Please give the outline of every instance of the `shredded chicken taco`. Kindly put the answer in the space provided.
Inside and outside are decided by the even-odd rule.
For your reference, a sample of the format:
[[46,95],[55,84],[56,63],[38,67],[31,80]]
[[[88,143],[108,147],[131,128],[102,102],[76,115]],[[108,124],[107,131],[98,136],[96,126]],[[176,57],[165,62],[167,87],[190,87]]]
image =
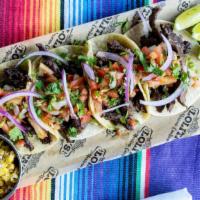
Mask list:
[[154,8],[148,22],[143,19],[125,34],[136,42],[142,51],[141,60],[142,65],[140,67],[142,85],[146,94],[145,97],[145,101],[140,101],[141,104],[148,106],[148,110],[152,115],[161,116],[168,116],[177,114],[185,110],[189,106],[193,104],[200,96],[200,70],[199,72],[200,62],[197,58],[199,44],[194,40],[190,36],[186,31],[175,31],[172,24],[173,23],[155,19],[159,10],[158,8]]

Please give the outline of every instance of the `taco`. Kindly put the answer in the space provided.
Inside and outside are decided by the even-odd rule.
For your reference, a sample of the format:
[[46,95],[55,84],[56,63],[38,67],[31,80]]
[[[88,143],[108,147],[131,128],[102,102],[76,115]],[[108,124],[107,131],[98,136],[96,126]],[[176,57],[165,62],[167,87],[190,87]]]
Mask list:
[[45,150],[49,148],[57,142],[59,137],[58,133],[50,129],[47,131],[42,130],[41,128],[37,126],[30,115],[28,107],[28,103],[27,98],[32,96],[38,97],[37,94],[29,91],[29,86],[31,82],[30,72],[31,70],[31,64],[30,60],[28,60],[17,68],[16,65],[20,60],[14,60],[0,65],[0,75],[1,79],[0,84],[0,133],[5,135],[16,145],[19,150],[20,154],[32,154],[40,152]]
[[59,56],[62,60],[55,59],[45,56],[35,58],[32,62],[32,77],[34,81],[35,92],[41,95],[44,98],[34,98],[33,101],[37,114],[37,118],[49,126],[55,131],[59,132],[64,138],[73,140],[82,139],[93,136],[103,130],[94,119],[88,105],[89,97],[89,93],[87,81],[83,74],[82,63],[87,57],[87,46],[80,46],[72,45],[64,46],[51,50],[48,52],[43,48],[42,50],[40,45],[41,52],[45,52]]
[[195,103],[195,102],[200,96],[200,70],[199,72],[200,62],[197,58],[197,56],[199,45],[196,41],[191,38],[188,32],[184,31],[177,31],[173,30],[173,23],[161,20],[156,20],[156,16],[159,10],[160,9],[154,8],[152,14],[149,19],[151,30],[144,36],[144,26],[148,26],[144,21],[139,23],[126,33],[127,36],[137,43],[143,53],[142,54],[142,66],[140,67],[142,84],[144,90],[146,94],[145,97],[146,101],[140,101],[141,104],[148,106],[148,112],[155,116],[168,116],[177,114],[184,111],[189,106]]
[[90,90],[90,109],[95,119],[104,127],[111,130],[118,130],[122,129],[129,130],[133,130],[139,123],[142,124],[147,117],[146,107],[139,103],[139,99],[143,99],[144,92],[136,73],[133,70],[133,65],[137,63],[138,59],[135,55],[135,51],[140,51],[136,44],[125,36],[116,33],[112,33],[96,37],[88,41],[89,50],[88,57],[92,57],[95,62],[87,65],[93,70],[88,77],[88,81]]

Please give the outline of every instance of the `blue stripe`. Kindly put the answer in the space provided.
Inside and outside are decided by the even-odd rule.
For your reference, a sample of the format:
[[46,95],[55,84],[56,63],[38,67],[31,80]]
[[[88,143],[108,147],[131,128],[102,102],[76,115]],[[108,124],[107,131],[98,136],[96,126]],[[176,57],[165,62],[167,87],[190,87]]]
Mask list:
[[62,176],[60,176],[59,179],[59,188],[60,186],[59,195],[59,199],[61,200],[61,186],[62,188],[61,182]]
[[66,200],[67,194],[66,196],[67,192],[67,175],[64,175],[64,191],[63,196],[64,194],[64,200]]

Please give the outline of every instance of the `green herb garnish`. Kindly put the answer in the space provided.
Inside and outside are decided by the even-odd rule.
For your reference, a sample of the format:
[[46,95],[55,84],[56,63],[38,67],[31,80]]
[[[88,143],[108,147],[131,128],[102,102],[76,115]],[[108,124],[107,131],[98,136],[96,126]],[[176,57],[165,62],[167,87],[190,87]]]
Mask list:
[[55,82],[48,84],[48,85],[45,91],[45,94],[50,95],[57,94],[61,94],[62,90],[60,84],[60,82]]
[[181,75],[181,80],[184,85],[189,85],[189,76],[187,72],[183,72]]
[[80,97],[80,93],[79,90],[73,90],[75,91],[71,91],[70,94],[70,99],[73,105],[76,105],[78,102]]
[[35,86],[36,90],[40,90],[44,88],[44,82],[43,84],[42,80],[38,80],[35,84]]
[[77,103],[78,113],[78,115],[79,117],[85,114],[85,112],[84,103],[80,101],[80,102]]
[[76,137],[78,133],[78,130],[74,127],[70,127],[68,130],[68,132],[69,136],[74,137]]
[[15,127],[9,131],[9,136],[12,141],[15,142],[18,140],[23,139],[23,136],[21,130],[20,130],[16,127]]
[[180,65],[177,63],[173,64],[172,63],[171,70],[172,68],[172,73],[175,78],[178,79],[180,75],[181,69]]
[[92,66],[96,64],[96,58],[94,57],[90,57],[82,55],[78,56],[78,59],[82,61],[86,61],[90,66]]
[[112,98],[108,100],[108,103],[110,107],[114,107],[115,106],[119,103],[119,99],[113,98]]

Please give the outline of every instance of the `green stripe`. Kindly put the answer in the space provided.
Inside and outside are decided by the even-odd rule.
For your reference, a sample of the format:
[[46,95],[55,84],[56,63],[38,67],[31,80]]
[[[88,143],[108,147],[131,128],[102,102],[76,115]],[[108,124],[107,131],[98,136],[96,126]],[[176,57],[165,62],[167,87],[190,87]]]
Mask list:
[[140,200],[140,190],[141,176],[141,172],[142,158],[142,152],[138,152],[137,155],[137,162],[136,177],[136,200]]

